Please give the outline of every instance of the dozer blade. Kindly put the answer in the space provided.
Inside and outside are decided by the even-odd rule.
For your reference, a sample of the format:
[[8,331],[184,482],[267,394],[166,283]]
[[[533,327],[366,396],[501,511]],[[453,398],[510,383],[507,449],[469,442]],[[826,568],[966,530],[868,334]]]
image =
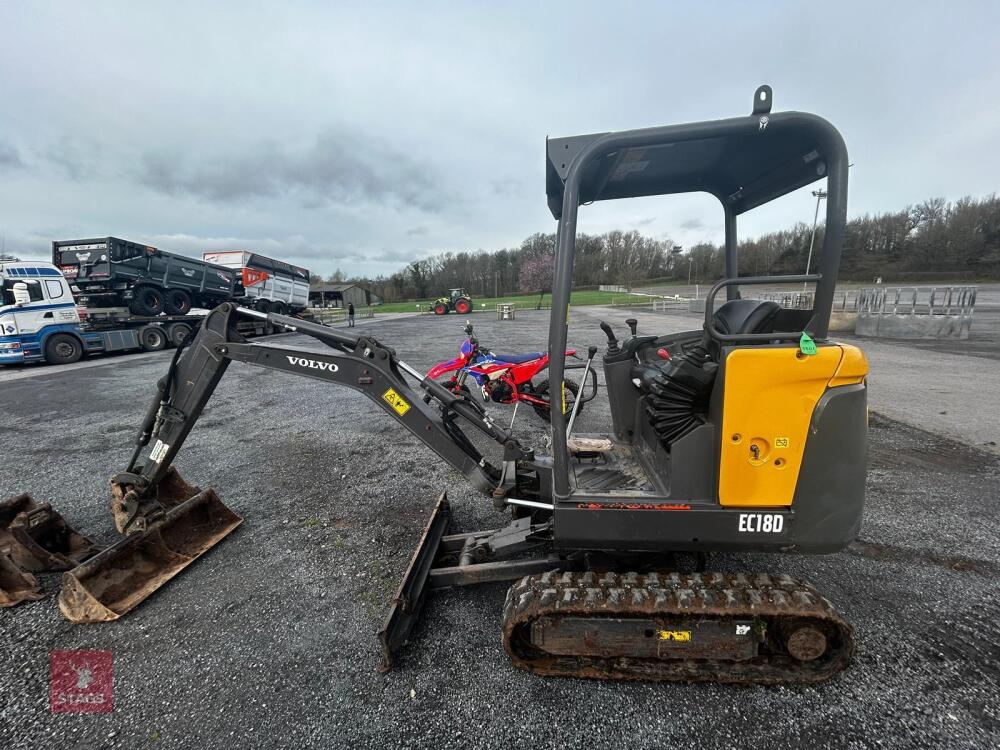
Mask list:
[[421,609],[425,599],[428,580],[444,536],[448,531],[451,519],[451,513],[446,494],[442,493],[434,509],[405,573],[382,628],[377,632],[382,649],[382,658],[378,667],[380,672],[387,672],[392,669],[395,652],[406,643],[410,633],[419,619]]
[[159,519],[150,524],[146,531],[128,536],[75,569],[64,574],[59,606],[64,616],[74,623],[89,623],[115,620],[131,610],[234,530],[244,520],[226,506],[211,488],[200,492],[170,509]]
[[32,574],[22,570],[5,555],[0,552],[0,607],[11,607],[26,601],[36,601],[42,599],[46,596]]
[[0,555],[6,555],[14,565],[27,572],[36,572],[70,570],[104,548],[78,532],[66,522],[64,518],[47,503],[38,503],[29,495],[23,494],[0,501]]

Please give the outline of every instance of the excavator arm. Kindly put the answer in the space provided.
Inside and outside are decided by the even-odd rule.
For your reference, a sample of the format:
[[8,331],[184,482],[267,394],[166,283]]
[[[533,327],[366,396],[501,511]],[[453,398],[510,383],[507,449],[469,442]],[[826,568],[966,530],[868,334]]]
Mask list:
[[[59,602],[63,614],[74,623],[113,620],[126,613],[235,529],[243,519],[226,506],[211,488],[202,490],[185,482],[172,465],[232,360],[347,386],[364,394],[500,506],[512,492],[536,497],[552,486],[547,462],[536,462],[532,452],[489,418],[482,406],[466,396],[456,394],[412,368],[372,336],[354,334],[286,316],[249,311],[227,303],[210,312],[189,345],[179,347],[144,417],[128,467],[111,478],[112,506],[116,527],[126,537],[65,575]],[[329,347],[329,351],[307,350],[247,342],[236,330],[237,315],[266,318],[272,325],[313,337]],[[499,469],[484,458],[460,427],[459,422],[479,431],[503,447],[503,466]]]
[[[501,472],[484,458],[458,426],[457,416],[504,447],[504,462],[529,459],[533,456],[507,430],[495,424],[480,406],[467,397],[455,394],[401,361],[392,350],[370,336],[349,334],[332,328],[276,314],[264,315],[225,304],[212,311],[182,356],[176,355],[166,376],[161,379],[136,441],[136,449],[126,470],[112,477],[116,522],[123,533],[145,530],[171,503],[157,501],[159,484],[172,475],[172,463],[232,360],[346,386],[361,392],[468,479],[479,491],[492,496],[501,480]],[[236,330],[235,321],[240,314],[264,317],[274,325],[308,335],[331,347],[329,352],[248,343]],[[406,376],[418,382],[412,386]],[[142,454],[152,440],[152,448]]]

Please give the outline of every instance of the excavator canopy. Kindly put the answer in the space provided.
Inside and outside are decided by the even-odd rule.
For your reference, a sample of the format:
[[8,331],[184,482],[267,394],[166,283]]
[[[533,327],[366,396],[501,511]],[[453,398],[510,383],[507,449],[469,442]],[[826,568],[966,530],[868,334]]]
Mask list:
[[621,133],[601,133],[547,139],[546,187],[550,211],[556,220],[562,218],[566,183],[575,160],[579,159],[579,203],[679,193],[708,192],[738,215],[827,176],[830,162],[846,155],[841,137],[829,123],[818,116],[799,112],[770,113],[771,87],[763,86],[756,91],[754,113],[748,117],[634,130]]

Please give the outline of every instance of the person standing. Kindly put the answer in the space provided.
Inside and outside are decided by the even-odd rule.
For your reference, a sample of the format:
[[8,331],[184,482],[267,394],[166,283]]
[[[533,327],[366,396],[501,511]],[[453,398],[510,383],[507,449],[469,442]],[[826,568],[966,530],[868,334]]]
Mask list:
[[348,306],[348,319],[349,327],[354,327],[355,323],[355,308],[352,301]]

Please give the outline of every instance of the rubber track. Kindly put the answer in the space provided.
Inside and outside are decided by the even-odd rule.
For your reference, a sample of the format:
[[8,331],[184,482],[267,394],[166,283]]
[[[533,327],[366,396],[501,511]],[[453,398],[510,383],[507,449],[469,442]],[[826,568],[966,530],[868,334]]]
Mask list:
[[[523,578],[509,589],[503,612],[503,644],[515,666],[540,675],[610,679],[757,684],[819,683],[828,679],[848,666],[854,652],[853,629],[813,586],[785,575],[749,574],[608,573],[555,571]],[[812,662],[800,662],[783,653],[764,654],[746,662],[700,659],[654,659],[623,657],[606,658],[591,656],[568,657],[548,654],[531,645],[529,635],[531,622],[542,616],[645,617],[695,620],[719,618],[762,619],[773,629],[788,621],[819,620],[830,633],[827,653]]]

